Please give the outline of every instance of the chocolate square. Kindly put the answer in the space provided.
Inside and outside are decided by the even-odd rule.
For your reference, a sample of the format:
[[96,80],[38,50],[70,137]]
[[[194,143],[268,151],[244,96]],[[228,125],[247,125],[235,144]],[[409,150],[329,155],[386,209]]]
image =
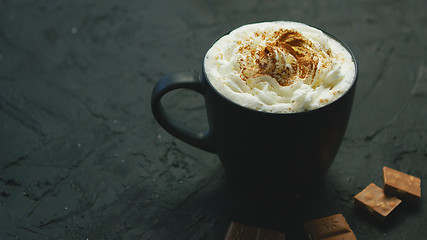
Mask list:
[[403,199],[415,201],[421,199],[421,186],[420,188],[421,180],[418,178],[407,174],[393,169],[385,166],[383,168],[384,190],[387,194],[391,194]]
[[381,219],[385,219],[401,202],[401,200],[393,196],[386,195],[383,189],[375,185],[376,184],[371,183],[367,187],[354,197],[354,203],[358,206],[366,209],[372,214],[380,218]]
[[346,233],[330,237],[324,238],[321,239],[324,240],[357,240],[353,232],[348,232],[350,233]]
[[267,229],[256,227],[249,226],[239,223],[235,222],[231,222],[226,235],[225,240],[264,240],[268,239],[269,240],[284,240],[285,238],[285,234],[275,231]]
[[355,240],[356,238],[353,233],[347,222],[342,214],[335,214],[335,215],[313,220],[308,222],[304,224],[304,228],[308,235],[311,240],[321,240],[328,239],[332,240],[337,239],[346,239]]

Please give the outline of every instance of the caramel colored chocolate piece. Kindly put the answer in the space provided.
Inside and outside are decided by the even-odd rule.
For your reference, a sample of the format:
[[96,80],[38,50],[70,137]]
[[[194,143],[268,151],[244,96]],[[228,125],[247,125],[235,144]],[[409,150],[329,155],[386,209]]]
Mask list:
[[411,200],[415,201],[421,198],[421,189],[420,185],[422,181],[418,178],[396,170],[392,169],[388,167],[384,166],[383,168],[384,186],[384,190],[387,194],[391,194],[402,199]]
[[308,235],[311,240],[336,240],[340,239],[347,240],[356,240],[355,236],[342,214],[334,215],[310,221],[304,224],[304,228]]
[[346,233],[338,235],[331,237],[324,238],[321,240],[357,240],[353,232],[348,232],[350,233]]
[[367,187],[354,197],[354,203],[359,206],[367,209],[371,213],[379,218],[384,219],[401,203],[401,200],[393,196],[386,195],[383,189],[379,187],[372,183],[367,186]]
[[285,234],[276,231],[255,227],[249,226],[239,223],[235,222],[231,222],[226,235],[225,240],[280,240],[284,240],[285,238]]

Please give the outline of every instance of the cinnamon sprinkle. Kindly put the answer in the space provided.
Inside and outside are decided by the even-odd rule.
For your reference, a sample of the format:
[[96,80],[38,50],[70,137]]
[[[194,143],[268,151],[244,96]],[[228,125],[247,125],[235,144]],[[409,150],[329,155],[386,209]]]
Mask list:
[[[245,57],[239,61],[241,72],[241,79],[246,80],[259,74],[268,75],[275,79],[281,86],[288,86],[294,83],[298,79],[302,79],[306,84],[311,84],[319,68],[325,68],[329,63],[327,56],[331,54],[329,49],[325,52],[317,48],[313,43],[295,30],[281,29],[274,32],[268,36],[267,32],[257,31],[254,36],[264,39],[271,39],[263,47],[259,46],[255,49],[251,46],[252,38],[245,41],[240,41],[240,45],[239,51]],[[287,62],[288,59],[280,59],[280,53],[284,53],[293,59],[294,62]],[[324,59],[320,65],[320,59]]]

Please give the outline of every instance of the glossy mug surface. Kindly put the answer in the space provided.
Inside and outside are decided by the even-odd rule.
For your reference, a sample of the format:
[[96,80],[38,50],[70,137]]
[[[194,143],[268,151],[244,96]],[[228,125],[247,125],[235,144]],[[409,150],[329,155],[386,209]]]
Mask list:
[[[203,70],[202,74],[192,71],[175,73],[165,76],[159,80],[153,89],[151,103],[153,115],[161,126],[171,134],[185,142],[199,148],[218,155],[231,186],[246,193],[260,194],[265,193],[276,195],[285,195],[297,193],[309,188],[326,173],[337,153],[346,130],[356,89],[357,75],[357,66],[355,58],[348,47],[338,39],[327,33],[321,32],[339,44],[350,56],[354,69],[349,86],[336,98],[326,104],[312,108],[287,112],[257,109],[237,102],[212,84],[212,74],[207,74],[206,61],[203,65]],[[177,119],[170,118],[161,103],[161,98],[167,93],[178,88],[184,88],[196,91],[204,97],[209,126],[205,132],[197,132],[187,128]],[[260,74],[255,74],[245,80],[258,78]]]

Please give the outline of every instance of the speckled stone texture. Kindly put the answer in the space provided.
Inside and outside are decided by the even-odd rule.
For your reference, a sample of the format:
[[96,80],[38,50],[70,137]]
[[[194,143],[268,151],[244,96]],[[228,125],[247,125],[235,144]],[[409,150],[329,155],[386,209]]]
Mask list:
[[[223,239],[231,220],[285,232],[288,239],[305,239],[303,223],[310,220],[339,213],[343,214],[358,239],[427,239],[426,201],[423,196],[418,204],[402,203],[390,219],[380,222],[354,207],[352,197],[372,182],[382,187],[382,169],[384,165],[421,178],[422,195],[427,193],[427,62],[427,19],[425,2],[421,0],[357,1],[328,0],[324,1],[187,1],[111,1],[26,1],[0,0],[0,239]],[[221,164],[215,155],[204,152],[179,141],[159,127],[150,112],[150,95],[155,82],[167,73],[185,70],[201,70],[202,59],[212,42],[227,31],[244,24],[270,20],[294,20],[316,26],[337,36],[349,45],[359,62],[359,81],[353,111],[346,135],[336,159],[321,186],[312,192],[283,201],[283,206],[266,206],[232,194],[227,189]],[[166,95],[165,104],[174,117],[194,128],[203,129],[207,127],[202,96],[190,91],[183,90]]]

